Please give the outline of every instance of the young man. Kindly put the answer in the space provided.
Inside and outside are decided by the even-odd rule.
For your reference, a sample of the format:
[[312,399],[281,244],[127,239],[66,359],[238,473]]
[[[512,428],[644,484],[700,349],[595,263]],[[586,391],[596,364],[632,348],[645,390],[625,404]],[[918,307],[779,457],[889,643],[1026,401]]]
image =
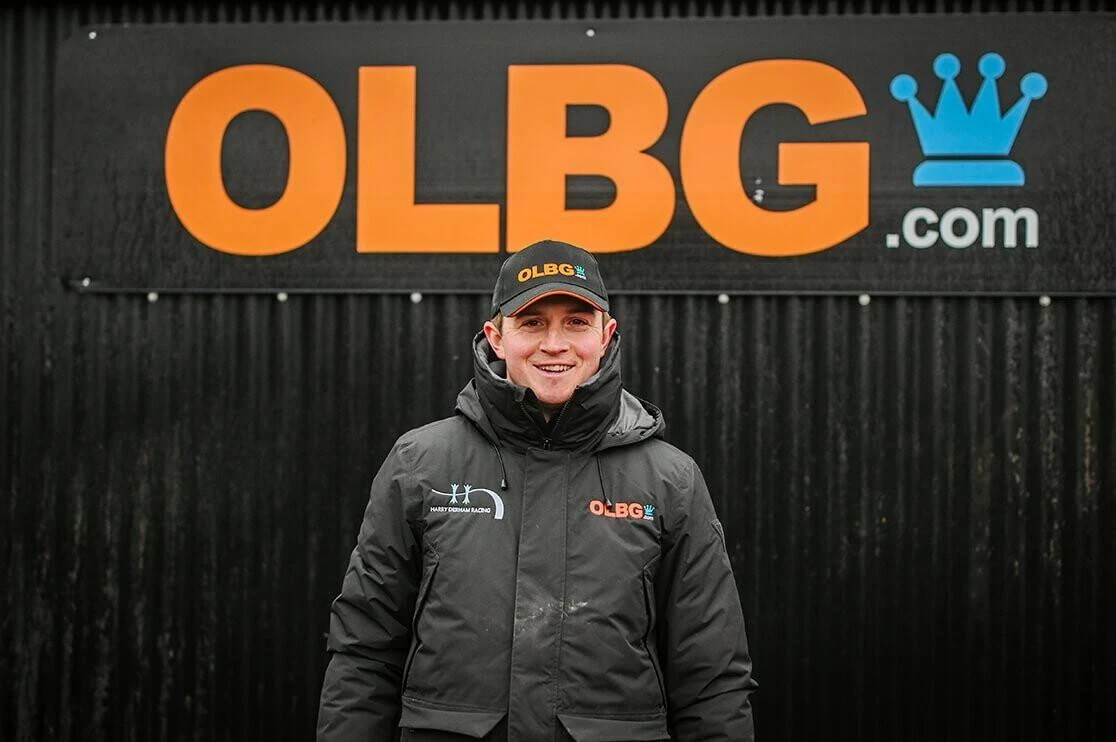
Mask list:
[[621,389],[619,339],[597,263],[591,254],[570,245],[547,241],[530,246],[504,261],[493,293],[492,318],[474,339],[474,377],[459,395],[455,416],[403,434],[376,475],[355,550],[332,611],[328,647],[332,655],[321,692],[318,742],[390,740],[753,740],[749,695],[754,688],[740,604],[722,532],[701,474],[693,459],[659,438],[664,426],[660,410]]

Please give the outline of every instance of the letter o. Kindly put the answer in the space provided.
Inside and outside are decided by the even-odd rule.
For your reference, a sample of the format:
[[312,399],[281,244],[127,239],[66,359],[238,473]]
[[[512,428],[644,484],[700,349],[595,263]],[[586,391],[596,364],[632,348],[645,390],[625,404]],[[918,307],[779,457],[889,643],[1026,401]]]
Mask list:
[[604,504],[599,500],[594,499],[590,501],[589,505],[589,509],[592,514],[597,515],[603,515],[605,511]]
[[[963,207],[958,207],[947,210],[941,217],[940,228],[942,241],[951,248],[964,249],[975,243],[980,233],[980,224],[977,215],[972,211]],[[954,225],[961,220],[965,226],[965,231],[959,235],[954,232]]]
[[[344,127],[335,102],[319,83],[297,70],[273,65],[243,65],[222,69],[200,80],[183,96],[170,121],[165,144],[165,179],[171,206],[186,230],[207,247],[230,254],[257,256],[274,255],[297,249],[317,236],[331,220],[341,200],[345,182],[346,146]],[[230,122],[243,112],[261,110],[277,117],[286,130],[290,153],[288,178],[284,193],[273,205],[258,209],[243,208],[227,195],[220,169],[224,135]]]
[[528,280],[532,277],[532,273],[530,268],[524,268],[518,273],[517,277],[519,282],[524,282]]

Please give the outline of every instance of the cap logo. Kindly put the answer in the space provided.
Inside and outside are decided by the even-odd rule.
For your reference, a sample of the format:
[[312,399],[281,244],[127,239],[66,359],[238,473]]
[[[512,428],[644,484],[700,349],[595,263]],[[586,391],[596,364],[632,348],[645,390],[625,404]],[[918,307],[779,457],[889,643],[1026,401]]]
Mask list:
[[519,272],[517,277],[519,282],[525,282],[529,280],[546,276],[552,276],[556,275],[571,276],[578,275],[578,277],[585,278],[584,271],[580,266],[576,268],[572,264],[566,263],[545,263],[541,265],[536,265],[523,269]]

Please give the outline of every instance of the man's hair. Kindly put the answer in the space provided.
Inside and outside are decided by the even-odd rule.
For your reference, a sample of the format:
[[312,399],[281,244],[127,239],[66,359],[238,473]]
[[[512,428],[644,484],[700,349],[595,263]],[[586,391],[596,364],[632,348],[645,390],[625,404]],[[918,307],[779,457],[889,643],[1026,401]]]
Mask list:
[[[497,311],[495,315],[490,319],[501,333],[503,329],[502,324],[505,318],[502,312]],[[608,323],[612,316],[607,312],[602,312],[603,318],[601,329],[603,329]],[[597,312],[601,310],[593,310]]]

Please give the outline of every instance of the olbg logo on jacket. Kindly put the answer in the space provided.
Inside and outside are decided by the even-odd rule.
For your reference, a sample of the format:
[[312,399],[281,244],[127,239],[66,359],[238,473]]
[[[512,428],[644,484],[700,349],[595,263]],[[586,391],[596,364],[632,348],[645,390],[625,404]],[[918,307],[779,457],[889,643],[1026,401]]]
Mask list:
[[620,502],[606,504],[600,500],[594,499],[589,502],[589,511],[594,515],[615,518],[627,518],[637,520],[654,520],[655,506],[651,504],[630,503]]

